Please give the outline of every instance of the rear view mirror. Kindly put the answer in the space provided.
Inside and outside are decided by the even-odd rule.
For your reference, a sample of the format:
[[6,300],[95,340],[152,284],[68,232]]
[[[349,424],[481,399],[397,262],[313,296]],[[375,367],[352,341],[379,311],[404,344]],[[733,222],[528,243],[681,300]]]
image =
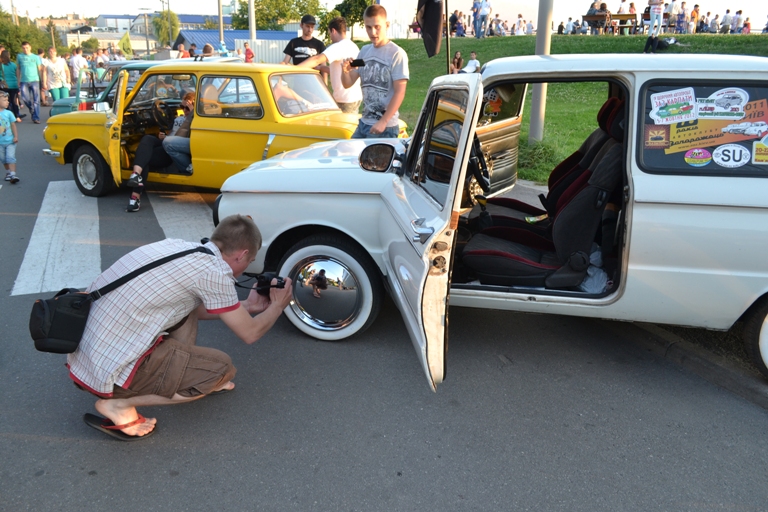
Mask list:
[[176,74],[178,75],[173,75],[172,78],[175,81],[188,81],[192,78],[190,74]]
[[378,172],[383,172],[389,169],[395,155],[395,148],[391,145],[383,143],[369,145],[360,153],[360,165],[364,170]]

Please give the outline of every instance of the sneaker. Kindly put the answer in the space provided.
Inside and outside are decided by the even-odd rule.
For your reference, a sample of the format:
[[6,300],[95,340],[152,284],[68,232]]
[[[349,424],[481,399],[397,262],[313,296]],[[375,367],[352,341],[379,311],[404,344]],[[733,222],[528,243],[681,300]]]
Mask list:
[[129,204],[126,210],[128,212],[135,212],[139,211],[140,207],[140,200],[136,199],[130,199]]
[[12,174],[9,180],[11,184],[14,184],[20,181],[19,177],[16,174]]
[[12,175],[12,173],[11,172],[7,172],[5,176],[5,181],[11,181]]
[[143,186],[143,180],[140,174],[135,174],[135,173],[130,176],[130,177],[126,183],[128,187],[135,188],[141,186]]
[[186,169],[185,171],[188,173],[192,174],[193,172],[193,168],[192,164],[189,164]]

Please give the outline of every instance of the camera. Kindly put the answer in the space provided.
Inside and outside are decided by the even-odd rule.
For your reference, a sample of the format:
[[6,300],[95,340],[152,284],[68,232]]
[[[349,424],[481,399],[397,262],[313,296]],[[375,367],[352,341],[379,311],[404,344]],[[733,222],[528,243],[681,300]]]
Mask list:
[[[271,287],[282,289],[285,287],[285,282],[284,278],[279,276],[273,272],[266,272],[266,273],[255,275],[257,281],[256,288],[257,293],[263,296],[269,296],[270,290]],[[277,280],[276,285],[270,285],[273,279]]]

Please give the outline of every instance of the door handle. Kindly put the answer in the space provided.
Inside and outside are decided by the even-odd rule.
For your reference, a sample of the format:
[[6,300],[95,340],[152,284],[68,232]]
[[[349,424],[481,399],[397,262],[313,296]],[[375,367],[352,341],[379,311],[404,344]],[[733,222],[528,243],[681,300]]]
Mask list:
[[424,227],[423,224],[426,219],[424,218],[418,218],[411,221],[411,226],[414,233],[412,240],[415,242],[419,242],[423,244],[431,237],[434,232],[434,229],[430,227]]

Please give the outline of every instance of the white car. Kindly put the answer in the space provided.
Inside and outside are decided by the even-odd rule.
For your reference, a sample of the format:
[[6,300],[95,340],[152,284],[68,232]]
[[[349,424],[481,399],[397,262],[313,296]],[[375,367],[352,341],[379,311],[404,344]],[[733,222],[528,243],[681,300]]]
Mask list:
[[749,136],[763,137],[764,134],[768,133],[768,123],[761,121],[759,122],[751,123],[751,126],[750,126],[744,130],[743,134]]
[[[768,59],[753,57],[685,54],[645,58],[639,55],[560,55],[505,58],[488,63],[480,73],[444,76],[434,79],[410,140],[356,140],[320,143],[256,163],[225,181],[214,211],[214,220],[236,213],[254,217],[265,240],[250,271],[274,271],[293,279],[294,302],[284,313],[297,328],[320,340],[341,340],[361,332],[376,319],[386,289],[399,308],[430,385],[435,388],[445,377],[449,305],[694,326],[725,331],[742,318],[747,347],[760,371],[768,372],[768,161],[751,159],[752,141],[734,142],[722,131],[728,120],[695,119],[695,110],[684,112],[684,122],[654,114],[662,104],[691,103],[737,86],[750,96],[746,106],[768,102]],[[539,207],[501,197],[513,184],[525,92],[536,84],[549,82],[549,90],[569,88],[584,96],[565,111],[547,110],[547,116],[583,116],[582,146],[554,169]],[[712,75],[711,69],[729,68],[727,78]],[[481,189],[495,197],[481,198]],[[327,279],[316,280],[321,269]]]

